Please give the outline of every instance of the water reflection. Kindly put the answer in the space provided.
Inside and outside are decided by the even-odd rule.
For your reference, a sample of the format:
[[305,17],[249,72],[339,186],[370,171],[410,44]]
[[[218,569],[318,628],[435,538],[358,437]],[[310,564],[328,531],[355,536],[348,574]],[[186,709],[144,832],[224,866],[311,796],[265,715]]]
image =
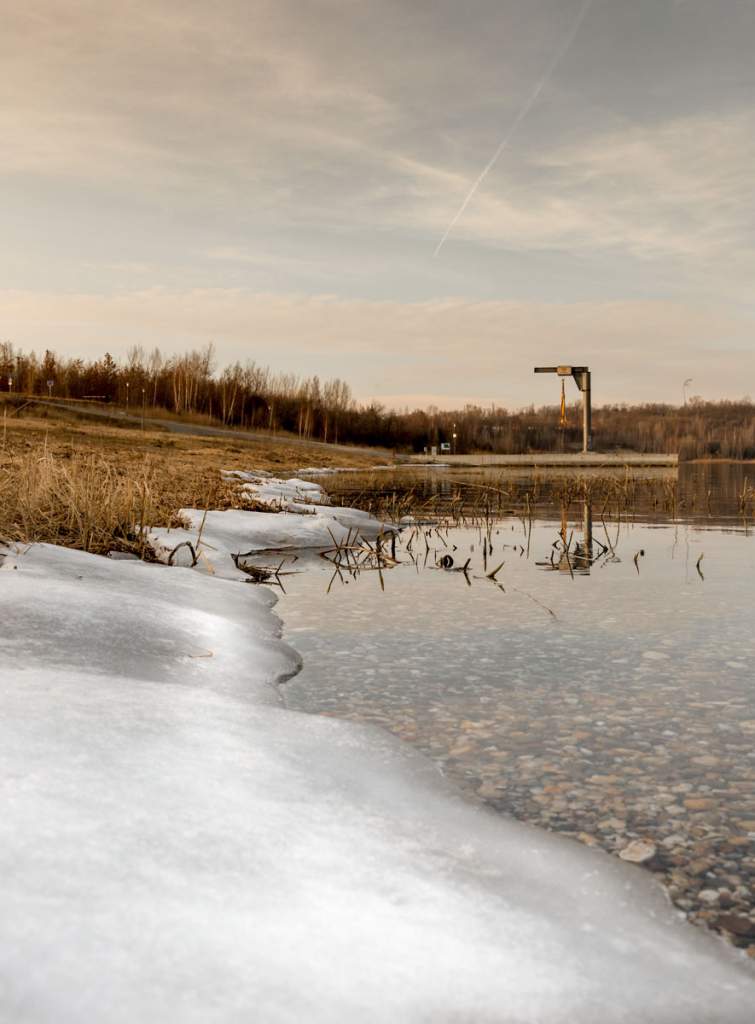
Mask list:
[[594,564],[610,554],[615,555],[611,547],[597,542],[598,554],[594,554],[592,508],[592,501],[585,497],[582,502],[581,535],[576,536],[569,530],[568,519],[568,506],[563,502],[561,508],[561,526],[558,539],[554,542],[548,559],[535,562],[538,568],[548,571],[565,572],[571,575],[589,575]]
[[438,516],[529,514],[541,519],[558,517],[564,503],[569,507],[587,498],[592,504],[596,521],[686,522],[748,530],[755,513],[755,464],[729,463],[682,464],[678,469],[608,470],[584,470],[577,472],[554,468],[532,471],[474,468],[448,470],[410,467],[396,472],[336,474],[328,478],[328,488],[336,503],[361,507],[397,520],[402,514],[421,512]]

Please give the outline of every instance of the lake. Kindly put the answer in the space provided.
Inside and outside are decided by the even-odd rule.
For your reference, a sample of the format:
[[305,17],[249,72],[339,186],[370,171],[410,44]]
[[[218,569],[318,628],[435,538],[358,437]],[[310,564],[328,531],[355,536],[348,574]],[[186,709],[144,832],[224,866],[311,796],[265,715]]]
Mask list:
[[303,671],[281,689],[288,708],[375,724],[419,748],[472,800],[642,864],[660,875],[676,905],[695,922],[708,925],[755,953],[755,550],[751,528],[755,465],[703,464],[638,475],[425,470],[331,475],[323,482],[334,501],[397,516],[414,515],[382,569],[354,571],[317,556],[303,556],[287,569],[304,571],[281,579],[286,589],[279,606],[287,639],[304,657]]

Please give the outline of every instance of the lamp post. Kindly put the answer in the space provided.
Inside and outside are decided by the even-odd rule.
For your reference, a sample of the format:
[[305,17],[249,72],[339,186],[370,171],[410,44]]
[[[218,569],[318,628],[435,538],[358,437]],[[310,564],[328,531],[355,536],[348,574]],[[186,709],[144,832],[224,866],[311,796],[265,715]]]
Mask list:
[[457,440],[456,425],[457,424],[453,423],[452,428],[452,453],[455,455],[457,452]]
[[126,380],[125,388],[126,386],[126,413],[128,413],[129,405],[129,396],[130,382]]
[[145,428],[145,410],[146,394],[145,389],[143,386],[141,390],[142,398],[141,428],[143,432]]

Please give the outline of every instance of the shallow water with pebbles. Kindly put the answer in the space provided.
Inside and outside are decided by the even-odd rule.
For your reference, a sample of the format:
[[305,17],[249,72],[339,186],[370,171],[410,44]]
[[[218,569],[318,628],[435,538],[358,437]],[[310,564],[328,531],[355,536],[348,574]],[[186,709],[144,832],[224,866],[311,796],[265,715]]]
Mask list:
[[[677,907],[755,953],[755,540],[736,513],[718,520],[593,524],[593,541],[587,558],[584,510],[577,504],[566,513],[571,556],[563,563],[562,518],[526,520],[503,516],[488,529],[461,525],[441,534],[429,527],[405,533],[397,552],[401,565],[383,573],[384,591],[375,572],[335,580],[326,597],[333,567],[320,558],[300,562],[308,571],[288,579],[280,609],[287,639],[304,655],[304,670],[282,689],[291,708],[376,724],[420,748],[473,800],[635,862],[659,874]],[[439,557],[452,552],[453,569],[437,569]],[[485,575],[503,561],[495,581]],[[469,558],[467,573],[454,571]]]

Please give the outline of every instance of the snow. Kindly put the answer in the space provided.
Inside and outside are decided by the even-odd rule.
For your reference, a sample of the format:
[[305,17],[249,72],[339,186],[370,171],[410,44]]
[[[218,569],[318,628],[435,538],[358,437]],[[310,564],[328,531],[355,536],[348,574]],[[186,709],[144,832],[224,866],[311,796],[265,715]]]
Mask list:
[[361,468],[357,467],[303,467],[297,471],[302,475],[313,476],[321,476],[334,475],[340,473],[347,473],[368,471],[366,466]]
[[[208,686],[224,694],[237,693],[248,699],[251,687],[255,701],[279,703],[272,684],[299,669],[299,655],[279,641],[280,626],[270,611],[276,600],[269,588],[242,587],[226,580],[207,580],[198,574],[135,561],[113,560],[46,545],[14,549],[0,565],[0,606],[2,613],[0,660],[4,674],[9,667],[79,671],[84,665],[88,673],[139,678],[157,683]],[[249,659],[253,659],[255,669],[250,674]]]
[[278,552],[312,548],[324,550],[346,540],[348,529],[326,517],[318,515],[308,516],[287,512],[274,513],[233,510],[204,512],[196,509],[182,509],[181,514],[190,525],[188,529],[153,529],[149,531],[149,540],[158,558],[167,562],[173,551],[173,565],[192,565],[192,554],[187,547],[177,548],[183,544],[190,543],[199,556],[198,568],[233,579],[243,578],[243,574],[236,570],[232,556],[257,552]]
[[197,569],[231,579],[244,579],[246,575],[236,568],[233,555],[238,555],[269,552],[271,564],[279,561],[275,554],[306,549],[327,550],[350,539],[353,543],[359,536],[370,540],[393,528],[357,510],[329,508],[318,514],[300,514],[296,512],[265,512],[234,510],[204,512],[196,509],[182,509],[181,514],[190,524],[187,529],[151,529],[148,534],[150,543],[157,557],[165,563],[172,557],[172,565],[192,566],[193,557],[188,547],[179,545],[191,544],[199,559]]
[[[366,524],[372,517],[360,510],[341,508],[330,509],[330,498],[319,484],[296,477],[287,479],[275,478],[257,471],[220,471],[223,479],[241,481],[241,491],[258,504],[269,506],[272,511],[292,511],[301,514],[323,514],[340,521],[348,520],[352,523]],[[310,468],[300,471],[313,475],[327,475],[338,472],[352,472],[357,470],[316,468]],[[385,524],[380,524],[382,529],[391,529]]]
[[749,1022],[755,993],[752,977],[730,949],[682,921],[646,874],[593,851],[466,804],[420,755],[377,730],[281,709],[273,683],[297,670],[298,656],[282,642],[269,591],[179,568],[107,559],[41,545],[8,555],[0,570],[1,766],[5,800],[0,823],[0,1019],[16,1022],[133,1021],[389,1022],[398,1021],[615,1022]]
[[222,478],[229,480],[234,479],[242,482],[242,491],[259,504],[267,505],[275,509],[288,509],[292,503],[304,502],[311,504],[329,504],[329,498],[318,484],[297,478],[281,479],[272,477],[267,474],[263,476],[256,471],[221,471]]
[[363,474],[379,471],[394,471],[402,464],[380,464],[372,466],[340,467],[304,467],[298,470],[299,475],[314,476],[319,476],[332,475],[346,473],[359,473]]
[[369,513],[363,510],[340,506],[320,507],[299,502],[291,502],[288,507],[290,511],[298,512],[302,514],[316,515],[333,520],[343,526],[359,531],[361,536],[370,539],[381,533],[385,534],[395,532],[396,528],[388,523],[378,520]]
[[231,470],[221,470],[221,477],[225,479],[236,479],[247,482],[257,482],[263,479],[274,479],[272,473],[262,470],[256,469],[251,471]]
[[197,567],[201,570],[233,579],[246,578],[236,567],[233,556],[258,552],[282,552],[305,549],[326,550],[349,541],[355,542],[360,538],[372,541],[380,535],[396,532],[396,526],[379,520],[362,510],[329,505],[330,498],[318,485],[297,479],[260,479],[256,473],[243,471],[224,471],[223,476],[244,481],[243,490],[257,501],[270,506],[271,512],[242,510],[210,511],[183,508],[180,513],[189,525],[184,529],[150,529],[148,536],[157,558],[173,565],[192,566],[194,559],[190,545],[198,559]]

